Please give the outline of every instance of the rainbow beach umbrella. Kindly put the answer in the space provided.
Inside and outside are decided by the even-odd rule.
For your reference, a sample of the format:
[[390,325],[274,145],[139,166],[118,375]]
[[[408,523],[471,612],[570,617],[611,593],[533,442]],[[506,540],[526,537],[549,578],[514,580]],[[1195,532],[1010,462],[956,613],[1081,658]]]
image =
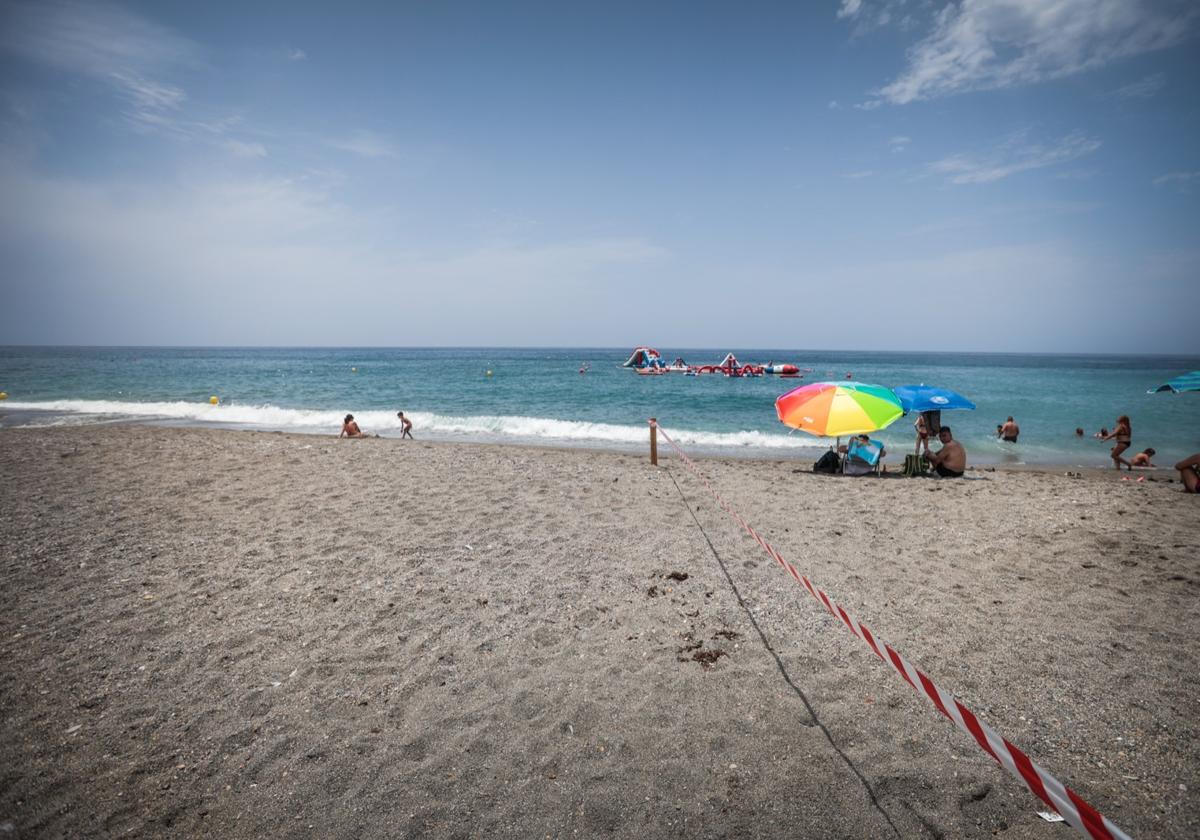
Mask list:
[[781,423],[814,435],[830,437],[867,433],[886,427],[905,413],[901,402],[890,389],[878,385],[849,382],[817,382],[798,387],[778,397],[775,402],[777,414]]

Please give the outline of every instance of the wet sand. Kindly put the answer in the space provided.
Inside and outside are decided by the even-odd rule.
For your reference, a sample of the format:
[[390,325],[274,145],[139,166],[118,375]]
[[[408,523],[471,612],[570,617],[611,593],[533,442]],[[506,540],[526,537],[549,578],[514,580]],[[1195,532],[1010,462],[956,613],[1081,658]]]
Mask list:
[[[748,538],[664,444],[660,468],[637,455],[207,430],[109,426],[0,431],[0,836],[443,837],[1070,837],[1039,818],[1040,803],[831,617]],[[1200,628],[1200,503],[1162,470],[1139,483],[1105,471],[970,471],[968,481],[821,477],[798,462],[700,460],[713,485],[801,571],[1016,745],[1134,837],[1186,838],[1200,835],[1197,633]]]

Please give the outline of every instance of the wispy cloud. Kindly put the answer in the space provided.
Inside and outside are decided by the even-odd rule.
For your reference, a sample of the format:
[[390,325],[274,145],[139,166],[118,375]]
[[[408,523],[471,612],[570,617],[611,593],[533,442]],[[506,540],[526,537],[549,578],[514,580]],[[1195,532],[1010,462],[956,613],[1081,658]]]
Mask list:
[[222,146],[234,156],[244,158],[261,158],[266,157],[268,153],[265,147],[261,143],[253,142],[247,142],[231,139],[222,142]]
[[292,61],[302,61],[308,58],[307,54],[303,49],[297,48],[293,48],[289,51],[288,58]]
[[1182,4],[1170,9],[1144,0],[964,0],[959,4],[949,4],[933,17],[932,31],[908,51],[907,67],[900,76],[877,91],[867,105],[903,104],[978,90],[999,89],[1059,78],[1101,67],[1115,60],[1175,45],[1188,36],[1198,15],[1197,9]]
[[859,180],[871,177],[875,174],[874,170],[862,170],[848,173],[846,173],[843,177],[854,180]]
[[1150,98],[1157,94],[1166,84],[1166,76],[1162,73],[1155,73],[1135,82],[1127,84],[1115,90],[1110,94],[1114,97],[1121,99]]
[[109,86],[129,104],[126,115],[131,121],[145,123],[147,114],[161,119],[166,112],[177,109],[186,97],[184,90],[159,80],[163,74],[181,66],[196,66],[201,59],[198,45],[170,30],[118,7],[100,3],[54,2],[16,4],[10,8],[5,25],[0,31],[0,48],[30,60],[91,78]]
[[843,0],[837,14],[838,19],[855,17],[861,9],[862,5],[862,0]]
[[1157,177],[1152,181],[1155,186],[1173,185],[1183,192],[1190,192],[1193,186],[1200,184],[1200,170],[1196,171],[1178,171],[1165,174]]
[[1014,174],[1064,163],[1080,158],[1097,150],[1101,145],[1100,141],[1078,132],[1072,133],[1051,144],[1031,143],[1027,140],[1028,131],[1023,131],[1012,135],[998,146],[982,154],[956,154],[930,164],[930,171],[947,177],[954,184],[978,184],[995,182]]
[[896,153],[904,151],[911,142],[911,138],[906,136],[894,136],[888,140],[889,149]]
[[377,133],[361,129],[348,137],[329,140],[328,144],[336,148],[369,158],[397,157],[399,153],[397,148],[385,138]]

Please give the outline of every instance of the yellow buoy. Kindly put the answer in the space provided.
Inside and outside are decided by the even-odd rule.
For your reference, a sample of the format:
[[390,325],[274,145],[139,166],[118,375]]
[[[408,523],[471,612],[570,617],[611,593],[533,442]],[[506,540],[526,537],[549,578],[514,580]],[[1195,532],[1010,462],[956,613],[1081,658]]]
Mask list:
[[493,371],[489,369],[489,370],[486,371],[486,375],[487,377],[491,377],[493,375]]
[[210,396],[209,403],[212,405],[216,405],[219,403],[219,399],[216,395]]
[[357,373],[357,367],[352,367],[351,370],[353,373]]
[[8,399],[7,398],[8,396],[6,392],[0,391],[0,400]]

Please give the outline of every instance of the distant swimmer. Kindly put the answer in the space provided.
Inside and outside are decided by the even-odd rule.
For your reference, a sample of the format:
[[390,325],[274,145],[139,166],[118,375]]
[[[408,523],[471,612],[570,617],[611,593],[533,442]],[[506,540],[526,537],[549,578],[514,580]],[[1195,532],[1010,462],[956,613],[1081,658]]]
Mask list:
[[1010,415],[1004,423],[998,426],[998,435],[1003,441],[1007,442],[1016,443],[1020,432],[1019,426]]
[[403,411],[398,411],[397,416],[401,423],[402,429],[401,439],[405,438],[414,439],[411,433],[412,423],[405,415]]
[[353,414],[347,414],[344,419],[343,426],[338,437],[359,438],[363,438],[368,437],[362,431],[354,419]]

